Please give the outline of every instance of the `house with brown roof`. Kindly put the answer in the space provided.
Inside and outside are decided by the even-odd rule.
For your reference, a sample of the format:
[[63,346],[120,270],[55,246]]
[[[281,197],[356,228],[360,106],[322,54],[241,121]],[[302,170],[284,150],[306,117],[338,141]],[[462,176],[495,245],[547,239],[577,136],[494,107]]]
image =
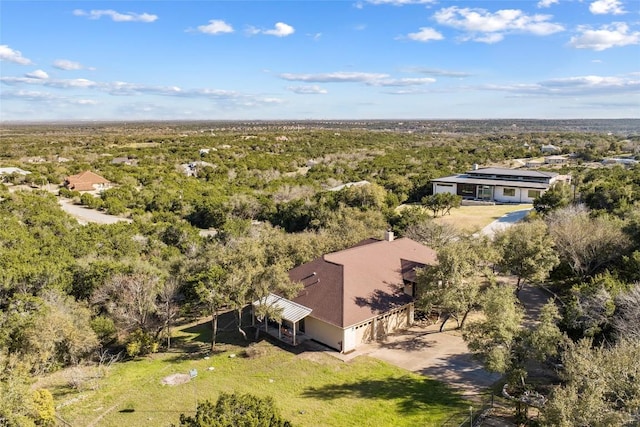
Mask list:
[[85,171],[78,174],[69,176],[65,178],[64,186],[70,190],[81,191],[101,191],[111,187],[112,183],[103,177],[90,171]]
[[414,296],[416,292],[416,269],[437,263],[435,250],[407,238],[393,239],[393,233],[387,232],[384,240],[368,239],[350,248],[325,255],[288,271],[291,281],[302,283],[303,288],[293,300],[270,294],[268,303],[274,304],[282,309],[282,323],[296,345],[296,338],[312,339],[344,353],[355,350],[361,343],[379,339],[394,331],[411,325],[414,320]]

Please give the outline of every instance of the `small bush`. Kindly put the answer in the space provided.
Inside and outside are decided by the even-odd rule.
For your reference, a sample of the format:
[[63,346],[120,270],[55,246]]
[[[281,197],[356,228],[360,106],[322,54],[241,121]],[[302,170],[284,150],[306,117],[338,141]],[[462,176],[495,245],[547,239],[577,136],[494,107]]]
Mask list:
[[33,392],[33,399],[35,411],[35,419],[36,425],[43,426],[50,426],[55,425],[55,408],[53,396],[49,390],[45,389],[38,389]]
[[126,348],[127,355],[130,357],[135,357],[157,352],[159,348],[159,344],[154,339],[152,335],[139,329],[130,335],[127,341]]

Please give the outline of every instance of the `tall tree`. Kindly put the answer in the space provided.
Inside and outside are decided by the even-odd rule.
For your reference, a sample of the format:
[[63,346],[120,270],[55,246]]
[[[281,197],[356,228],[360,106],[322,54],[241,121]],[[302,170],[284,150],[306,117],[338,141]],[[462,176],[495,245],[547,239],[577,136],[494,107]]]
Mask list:
[[449,214],[451,209],[459,207],[462,200],[461,196],[450,193],[438,193],[433,195],[423,197],[422,204],[428,209],[432,211],[434,217],[443,216]]
[[640,341],[623,341],[611,348],[599,347],[593,348],[590,340],[582,340],[577,343],[571,344],[564,354],[561,375],[564,380],[564,384],[556,387],[542,413],[543,425],[566,427],[573,426],[631,426],[640,424],[640,362]]
[[522,289],[523,280],[541,282],[547,277],[549,273],[559,262],[558,256],[553,246],[553,239],[548,235],[546,223],[540,221],[534,221],[516,224],[497,234],[493,242],[499,254],[498,268],[508,271],[517,276],[517,293]]
[[458,322],[459,327],[463,327],[468,315],[477,303],[482,282],[493,275],[487,267],[487,261],[492,251],[486,249],[486,242],[482,239],[452,241],[438,250],[438,265],[423,268],[418,275],[418,289],[419,305],[426,311],[439,310],[444,316],[440,329],[441,332],[449,318],[454,317]]
[[[274,264],[263,268],[254,278],[253,288],[253,292],[256,302],[255,311],[254,313],[259,322],[265,322],[269,319],[280,322],[282,314],[281,309],[268,302],[268,296],[273,293],[280,295],[286,298],[293,298],[299,291],[302,285],[292,282],[288,274],[286,265],[282,264]],[[256,328],[256,337],[260,331]]]
[[157,301],[160,285],[158,273],[148,266],[134,266],[134,271],[127,273],[116,273],[93,293],[92,302],[103,308],[114,320],[121,330],[128,332],[139,329],[145,332],[155,331],[159,333],[160,329],[157,314],[158,310]]
[[581,206],[571,206],[553,212],[546,217],[549,230],[561,259],[569,266],[578,277],[590,276],[597,272],[617,258],[621,258],[631,246],[629,238],[623,231],[623,223],[617,219],[604,216],[592,218],[588,210]]

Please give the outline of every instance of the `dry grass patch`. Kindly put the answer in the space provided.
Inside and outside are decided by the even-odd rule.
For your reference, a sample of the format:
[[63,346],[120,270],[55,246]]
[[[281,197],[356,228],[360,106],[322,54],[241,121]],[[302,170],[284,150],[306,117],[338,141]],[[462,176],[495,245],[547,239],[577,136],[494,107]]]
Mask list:
[[443,217],[436,218],[435,221],[441,224],[451,224],[462,230],[473,232],[478,231],[504,215],[513,212],[532,208],[532,204],[515,204],[513,205],[500,205],[478,206],[461,206],[460,208],[452,209],[450,214]]

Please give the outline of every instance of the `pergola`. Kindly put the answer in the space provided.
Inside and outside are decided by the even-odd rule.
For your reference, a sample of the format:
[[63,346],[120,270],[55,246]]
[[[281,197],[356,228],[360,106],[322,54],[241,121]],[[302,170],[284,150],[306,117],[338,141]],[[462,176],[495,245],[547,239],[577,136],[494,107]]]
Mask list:
[[[278,323],[278,338],[282,341],[282,334],[281,321],[285,320],[293,324],[292,333],[292,340],[294,347],[296,344],[296,335],[297,323],[307,316],[312,312],[312,309],[299,304],[277,295],[271,293],[264,299],[254,301],[252,305],[254,309],[259,306],[265,305],[277,308],[281,310],[281,319]],[[268,331],[268,322],[265,322],[265,331]]]

